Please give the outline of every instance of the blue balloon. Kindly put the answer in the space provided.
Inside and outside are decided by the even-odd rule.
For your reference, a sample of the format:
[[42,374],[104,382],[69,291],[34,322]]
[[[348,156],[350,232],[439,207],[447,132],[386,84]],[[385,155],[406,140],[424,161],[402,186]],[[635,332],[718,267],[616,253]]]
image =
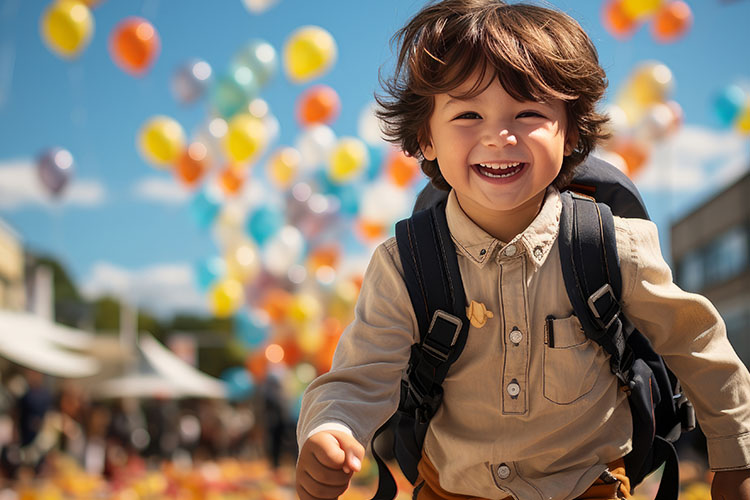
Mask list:
[[352,183],[348,184],[340,185],[337,196],[340,202],[340,213],[345,216],[355,217],[359,213],[360,203],[362,197],[361,186],[357,183]]
[[232,367],[225,370],[221,375],[221,379],[225,384],[227,391],[227,395],[230,400],[237,401],[249,398],[254,393],[255,385],[252,375],[243,367]]
[[261,87],[266,85],[276,73],[278,64],[276,50],[267,42],[263,40],[252,40],[237,53],[234,58],[232,64],[232,68],[247,67],[252,70],[256,77],[257,83]]
[[207,291],[215,281],[226,273],[226,266],[224,260],[218,257],[211,257],[198,262],[195,269],[196,279],[199,288],[203,291]]
[[715,110],[722,125],[727,126],[731,125],[740,113],[745,102],[745,93],[742,88],[736,85],[730,85],[723,90],[715,99]]
[[218,215],[221,208],[221,203],[217,198],[205,191],[199,191],[193,198],[190,204],[190,210],[199,227],[205,229],[209,228]]
[[284,214],[277,208],[272,206],[263,206],[251,214],[247,221],[247,233],[261,246],[279,231],[284,224],[285,220]]
[[218,80],[212,89],[211,97],[211,101],[214,108],[222,117],[229,118],[246,108],[247,104],[258,95],[259,89],[257,80],[252,70],[246,66],[234,67],[229,74],[222,77]]
[[234,325],[237,337],[240,342],[247,347],[252,349],[257,347],[263,343],[268,338],[269,324],[267,319],[260,316],[252,311],[248,311],[237,315],[234,318],[235,322]]
[[370,162],[365,172],[364,179],[367,181],[373,181],[381,175],[384,161],[385,159],[385,150],[384,146],[368,146],[368,150],[370,158]]

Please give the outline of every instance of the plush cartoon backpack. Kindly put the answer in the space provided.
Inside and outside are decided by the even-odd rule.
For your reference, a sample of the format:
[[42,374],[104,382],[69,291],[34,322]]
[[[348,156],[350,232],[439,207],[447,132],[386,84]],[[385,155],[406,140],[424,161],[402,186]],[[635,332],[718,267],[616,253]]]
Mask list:
[[[677,455],[673,443],[682,433],[695,427],[693,407],[682,393],[677,380],[647,340],[621,313],[620,299],[622,287],[613,220],[613,215],[649,219],[639,192],[630,179],[610,164],[590,156],[577,170],[571,185],[561,193],[563,205],[558,242],[565,286],[573,308],[588,338],[596,342],[609,354],[611,370],[627,393],[633,420],[633,450],[623,458],[633,488],[664,463],[664,470],[656,500],[678,500],[679,484]],[[389,421],[377,431],[373,440],[373,454],[379,468],[379,484],[374,499],[393,499],[397,491],[395,481],[379,453],[376,441],[383,433],[393,438],[393,454],[406,478],[414,484],[426,431],[442,400],[442,384],[451,365],[459,356],[466,342],[469,323],[466,317],[466,302],[455,250],[445,218],[446,193],[429,186],[419,194],[412,216],[396,224],[396,236],[406,284],[420,329],[420,342],[412,346],[411,356],[402,382],[399,408]]]

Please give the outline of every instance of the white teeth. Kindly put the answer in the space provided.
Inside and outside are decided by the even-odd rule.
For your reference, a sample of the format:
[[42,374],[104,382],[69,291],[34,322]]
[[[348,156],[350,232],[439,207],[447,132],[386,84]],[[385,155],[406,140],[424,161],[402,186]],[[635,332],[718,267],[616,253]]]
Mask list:
[[486,168],[490,168],[494,170],[504,170],[510,168],[514,168],[520,165],[520,161],[515,163],[506,163],[502,164],[498,163],[480,163],[479,166]]
[[492,178],[506,178],[512,176],[516,174],[516,172],[512,172],[505,174],[494,174],[481,170],[480,169],[480,173],[485,176]]

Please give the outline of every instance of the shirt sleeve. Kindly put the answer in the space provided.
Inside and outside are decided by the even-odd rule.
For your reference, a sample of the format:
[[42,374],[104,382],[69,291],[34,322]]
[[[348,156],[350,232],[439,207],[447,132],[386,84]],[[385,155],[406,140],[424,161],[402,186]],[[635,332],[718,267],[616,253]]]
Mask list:
[[402,275],[395,239],[392,238],[377,248],[369,264],[355,309],[355,318],[342,335],[338,343],[330,371],[315,379],[304,392],[297,431],[298,442],[302,443],[314,428],[324,424],[338,423],[350,429],[357,440],[366,447],[377,429],[394,413],[398,405],[401,377],[409,358],[411,347],[418,335],[417,323]]
[[671,272],[660,251],[656,227],[651,221],[616,218],[617,235],[623,285],[623,311],[628,318],[651,342],[655,350],[662,355],[670,369],[674,372],[694,407],[702,430],[707,437],[709,460],[712,471],[750,468],[750,375],[727,339],[725,324],[714,306],[703,296],[681,290],[673,281]]

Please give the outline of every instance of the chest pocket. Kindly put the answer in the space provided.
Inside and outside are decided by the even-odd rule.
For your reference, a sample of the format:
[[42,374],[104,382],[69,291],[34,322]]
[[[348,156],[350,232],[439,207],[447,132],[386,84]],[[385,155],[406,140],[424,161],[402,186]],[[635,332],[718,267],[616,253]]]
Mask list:
[[607,356],[600,346],[586,337],[580,322],[576,315],[565,318],[548,318],[545,328],[544,371],[544,397],[553,402],[562,405],[572,403],[586,395],[594,388],[603,365],[607,362]]

